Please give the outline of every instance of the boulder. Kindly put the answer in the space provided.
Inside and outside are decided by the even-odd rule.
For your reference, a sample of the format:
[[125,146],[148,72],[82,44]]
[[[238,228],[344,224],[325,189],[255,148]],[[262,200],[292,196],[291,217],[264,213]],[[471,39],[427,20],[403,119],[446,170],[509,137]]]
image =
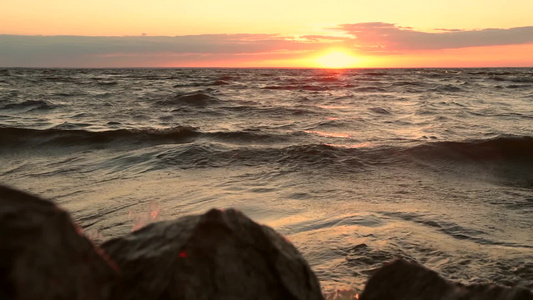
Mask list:
[[173,221],[154,223],[128,235],[108,241],[101,246],[119,266],[121,270],[120,282],[114,294],[115,299],[131,300],[138,299],[148,300],[185,299],[323,299],[319,282],[307,263],[295,247],[272,229],[255,223],[239,211],[229,210],[222,211],[213,209],[202,215],[186,216]]
[[28,194],[5,187],[0,186],[0,299],[17,299],[21,300],[38,299],[44,300],[59,299],[110,299],[113,284],[116,278],[116,273],[111,264],[88,239],[81,234],[81,230],[73,224],[68,214],[50,202]]
[[[213,209],[202,215],[186,216],[173,221],[154,223],[132,233],[106,242],[99,248],[94,246],[72,222],[68,214],[50,202],[0,185],[0,299],[28,300],[33,299],[113,300],[244,299],[323,299],[319,282],[307,263],[293,245],[271,228],[257,224],[238,211]],[[464,285],[445,280],[435,272],[414,263],[397,260],[378,269],[368,281],[359,300],[533,300],[533,292],[520,288],[507,288],[489,285]],[[352,298],[353,295],[337,293],[336,298]]]
[[435,272],[415,263],[412,263],[401,260],[396,260],[384,266],[376,271],[368,281],[362,294],[359,299],[364,300],[465,300],[533,300],[533,294],[529,290],[518,288],[507,288],[489,285],[472,285],[468,286],[447,281],[441,277]]

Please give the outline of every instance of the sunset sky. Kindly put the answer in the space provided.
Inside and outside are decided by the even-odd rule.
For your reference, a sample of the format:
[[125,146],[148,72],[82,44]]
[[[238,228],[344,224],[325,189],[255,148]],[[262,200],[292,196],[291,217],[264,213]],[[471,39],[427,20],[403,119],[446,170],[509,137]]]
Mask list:
[[162,0],[140,1],[96,0],[90,1],[68,0],[4,0],[0,5],[0,67],[306,67],[340,68],[351,67],[491,67],[503,66],[533,67],[533,0],[449,0],[445,1],[409,0],[333,0],[327,1],[289,0],[252,1],[236,0],[224,1],[200,0],[190,1]]

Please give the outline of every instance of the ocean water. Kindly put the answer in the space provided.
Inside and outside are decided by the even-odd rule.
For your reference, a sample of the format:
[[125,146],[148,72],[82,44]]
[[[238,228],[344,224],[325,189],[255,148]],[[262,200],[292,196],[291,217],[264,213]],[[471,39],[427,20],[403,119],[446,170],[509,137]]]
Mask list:
[[465,283],[492,283],[533,288],[533,68],[513,69],[383,69],[355,70],[233,69],[0,69],[0,183],[50,198],[70,213],[96,243],[127,233],[150,222],[205,212],[212,207],[240,209],[253,219],[276,229],[296,245],[318,275],[326,294],[341,288],[359,292],[370,274],[383,263],[397,257],[419,262],[448,278]]

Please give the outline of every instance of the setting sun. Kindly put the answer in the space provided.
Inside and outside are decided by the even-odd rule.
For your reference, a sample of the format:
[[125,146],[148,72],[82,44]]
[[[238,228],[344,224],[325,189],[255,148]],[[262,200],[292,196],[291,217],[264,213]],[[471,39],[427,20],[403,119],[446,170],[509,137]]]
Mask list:
[[356,66],[358,59],[352,55],[348,52],[344,50],[335,49],[328,52],[320,56],[315,59],[317,66],[323,68],[351,68]]

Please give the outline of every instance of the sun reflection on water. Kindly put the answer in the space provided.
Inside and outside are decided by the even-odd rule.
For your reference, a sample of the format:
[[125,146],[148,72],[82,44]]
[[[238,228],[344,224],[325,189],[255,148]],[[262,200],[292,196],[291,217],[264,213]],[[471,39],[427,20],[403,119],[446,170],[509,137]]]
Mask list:
[[314,134],[325,137],[344,138],[350,138],[350,135],[346,133],[330,132],[326,132],[313,130],[309,130],[304,132],[311,134]]

